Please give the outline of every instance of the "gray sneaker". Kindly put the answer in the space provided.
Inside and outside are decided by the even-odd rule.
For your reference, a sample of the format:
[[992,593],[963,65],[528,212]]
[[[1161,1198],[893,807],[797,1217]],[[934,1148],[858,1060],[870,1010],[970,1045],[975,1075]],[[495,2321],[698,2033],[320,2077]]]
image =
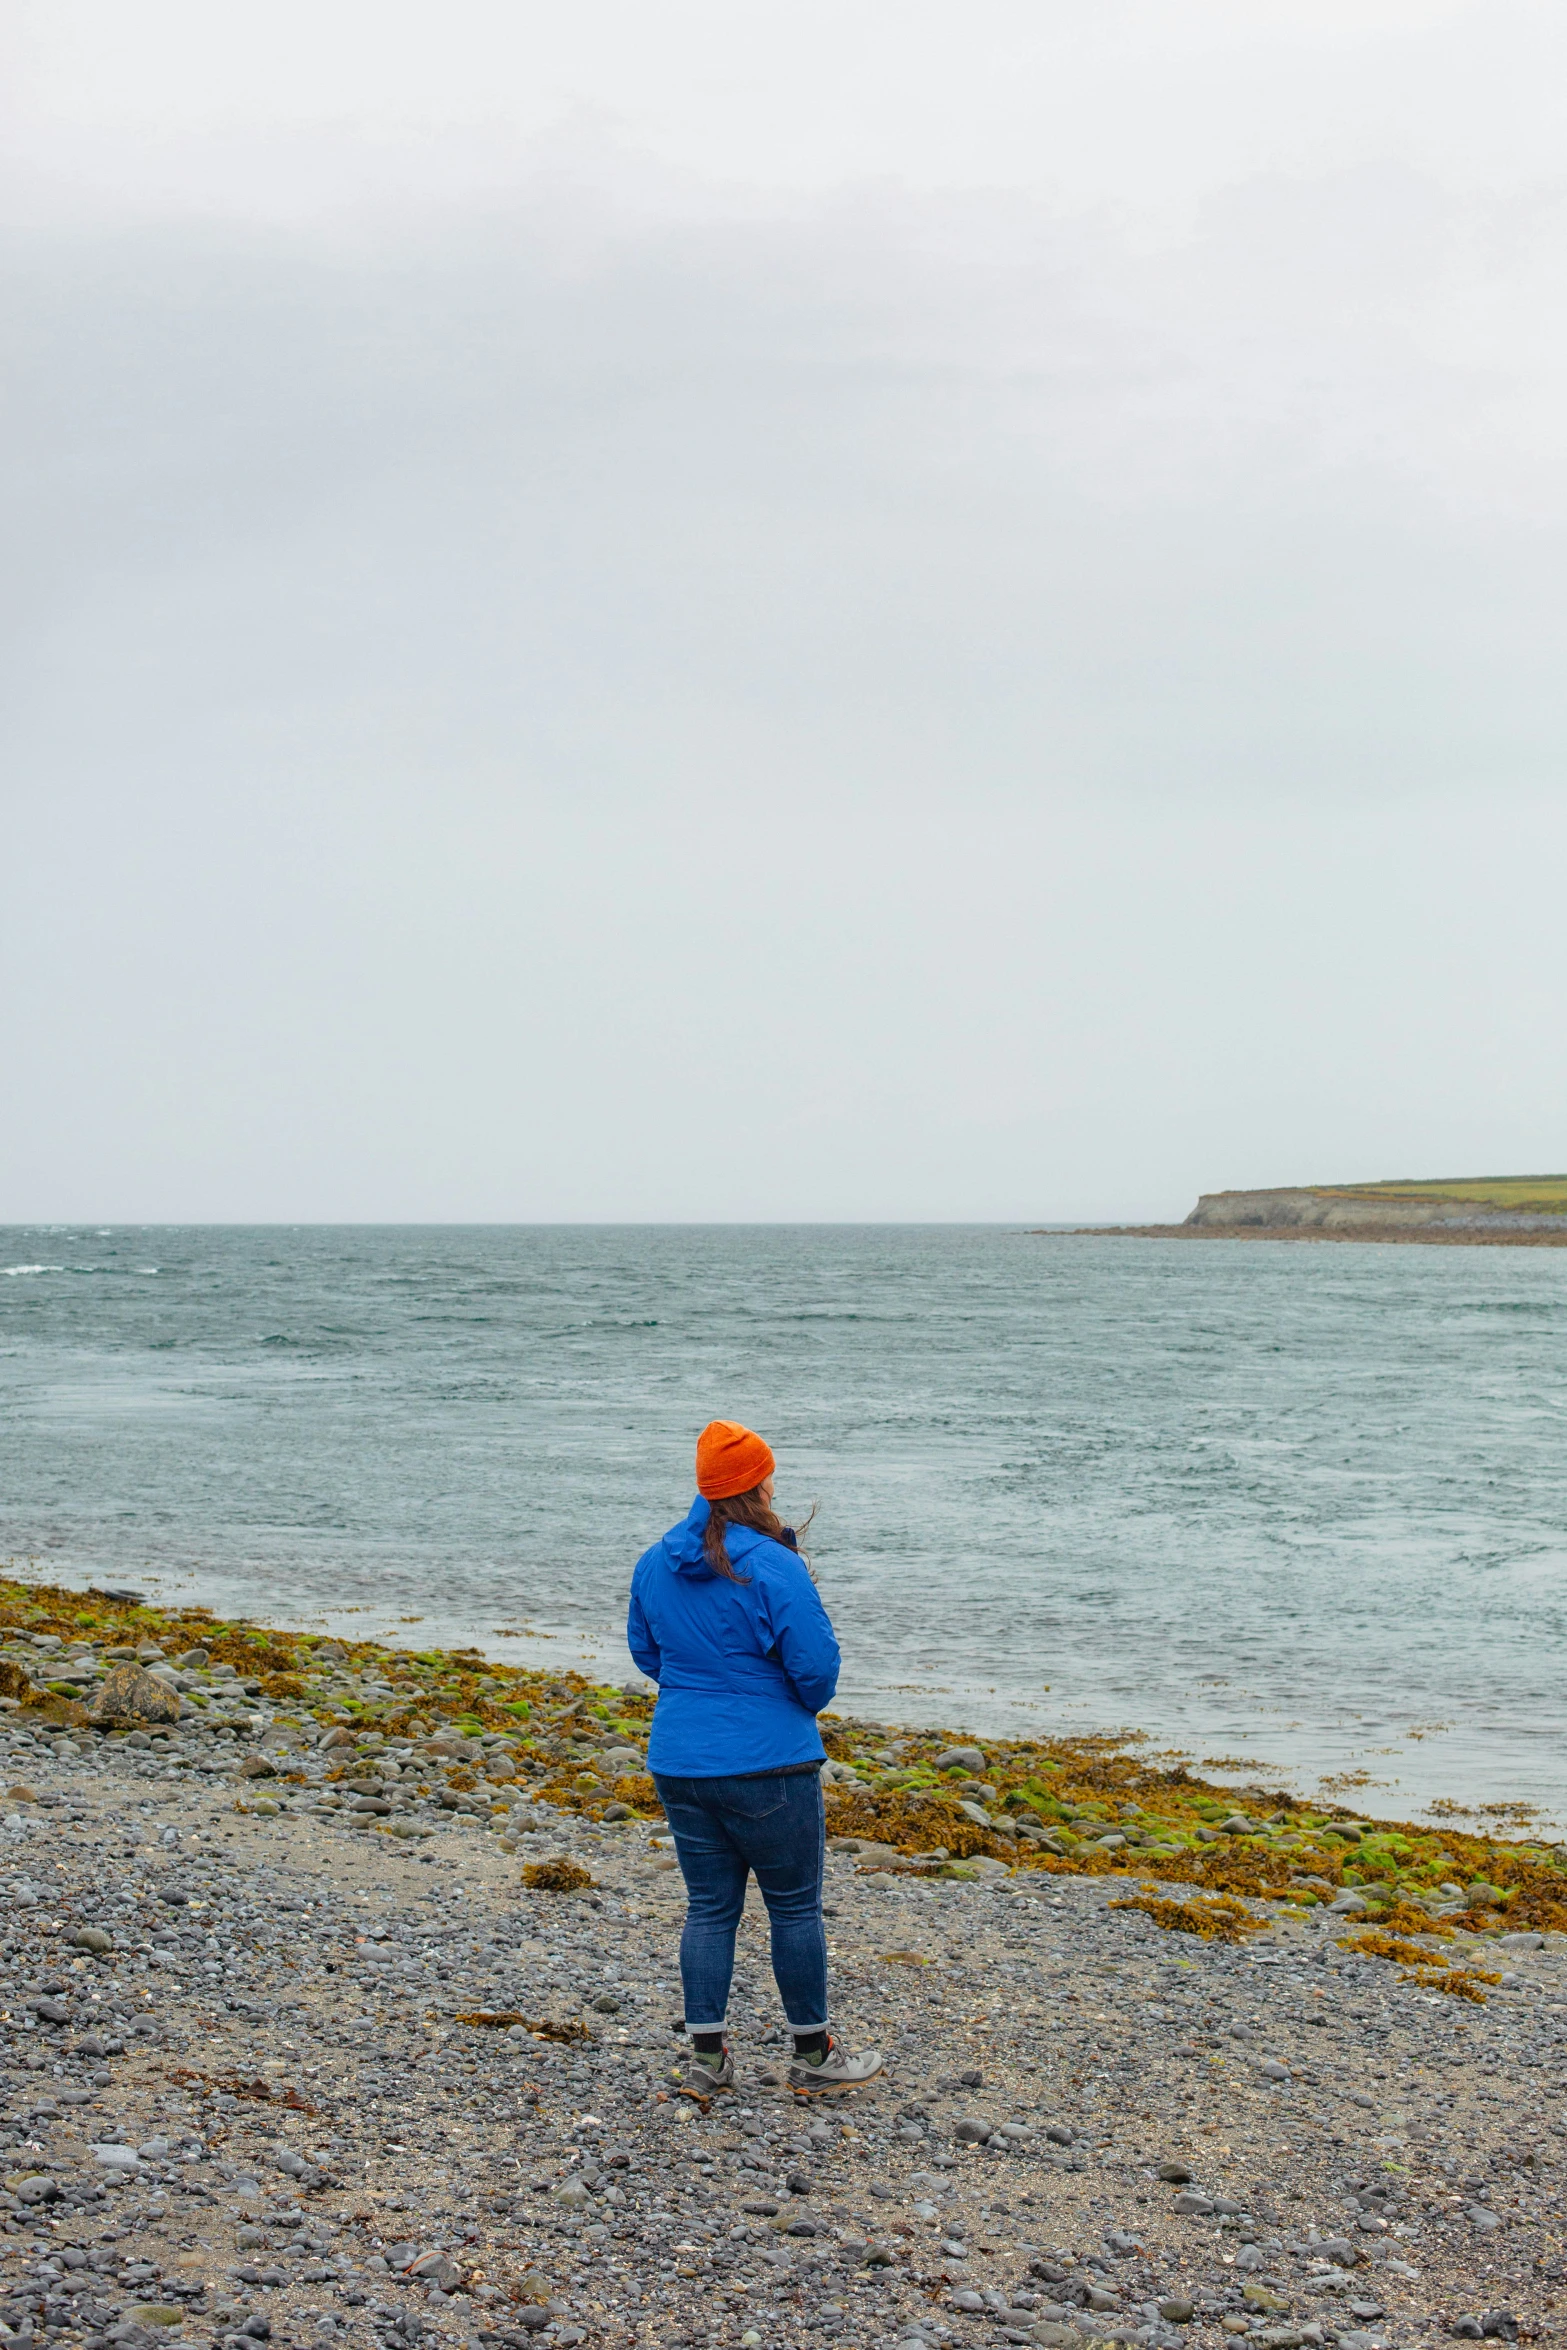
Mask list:
[[682,2062],[684,2085],[705,2094],[732,2088],[734,2081],[734,2068],[730,2050],[726,2045],[720,2054],[705,2054],[693,2050]]
[[789,2084],[795,2088],[818,2089],[856,2085],[871,2079],[883,2069],[884,2060],[880,2052],[872,2050],[850,2055],[830,2035],[825,2055],[817,2059],[797,2056],[790,2064],[788,2076]]

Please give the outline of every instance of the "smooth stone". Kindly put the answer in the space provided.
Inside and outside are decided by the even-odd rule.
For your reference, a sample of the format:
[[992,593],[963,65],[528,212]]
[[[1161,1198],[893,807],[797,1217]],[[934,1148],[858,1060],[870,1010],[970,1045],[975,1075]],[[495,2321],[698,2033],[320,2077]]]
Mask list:
[[113,1666],[98,1690],[88,1716],[97,1725],[150,1722],[173,1723],[180,1719],[180,1697],[170,1686],[136,1664],[126,1663]]

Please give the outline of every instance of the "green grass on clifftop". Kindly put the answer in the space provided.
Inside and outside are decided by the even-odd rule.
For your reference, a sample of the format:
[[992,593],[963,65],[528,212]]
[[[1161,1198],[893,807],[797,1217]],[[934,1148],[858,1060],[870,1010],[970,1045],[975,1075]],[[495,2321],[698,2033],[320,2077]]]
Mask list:
[[1389,1179],[1357,1184],[1313,1185],[1309,1188],[1320,1195],[1338,1198],[1408,1199],[1421,1201],[1450,1200],[1470,1205],[1567,1215],[1567,1175],[1447,1179]]

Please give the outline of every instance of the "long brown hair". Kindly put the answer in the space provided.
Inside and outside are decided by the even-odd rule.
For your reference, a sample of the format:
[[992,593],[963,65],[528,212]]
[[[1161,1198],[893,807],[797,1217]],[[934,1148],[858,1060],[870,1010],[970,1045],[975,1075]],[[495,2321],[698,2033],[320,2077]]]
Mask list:
[[[726,1544],[727,1529],[731,1524],[751,1530],[791,1547],[795,1545],[786,1539],[791,1533],[764,1499],[759,1485],[744,1493],[709,1501],[710,1514],[704,1533],[704,1551],[707,1564],[714,1573],[736,1582],[748,1582],[751,1578],[737,1573],[729,1557]],[[815,1514],[814,1507],[804,1524]]]

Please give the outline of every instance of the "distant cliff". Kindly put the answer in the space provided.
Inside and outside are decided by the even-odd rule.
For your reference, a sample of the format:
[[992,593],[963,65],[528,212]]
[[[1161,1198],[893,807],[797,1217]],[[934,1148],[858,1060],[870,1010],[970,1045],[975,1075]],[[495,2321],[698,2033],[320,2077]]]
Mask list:
[[1070,1235],[1057,1227],[1033,1236],[1203,1240],[1352,1241],[1462,1245],[1567,1246],[1567,1175],[1452,1179],[1396,1179],[1358,1185],[1293,1186],[1262,1190],[1232,1190],[1203,1195],[1183,1224],[1085,1227]]
[[1203,1194],[1181,1229],[1288,1232],[1301,1231],[1380,1233],[1545,1233],[1567,1239],[1567,1177],[1533,1177],[1373,1184],[1364,1186],[1315,1186]]

